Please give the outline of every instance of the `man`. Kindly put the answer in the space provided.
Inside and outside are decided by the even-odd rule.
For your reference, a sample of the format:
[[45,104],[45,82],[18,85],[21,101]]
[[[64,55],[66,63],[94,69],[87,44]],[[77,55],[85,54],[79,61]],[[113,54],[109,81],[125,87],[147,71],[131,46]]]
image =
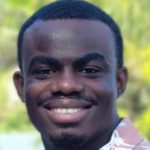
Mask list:
[[44,7],[39,10],[29,18],[21,28],[18,40],[18,60],[20,71],[14,73],[14,81],[19,95],[25,104],[31,121],[36,128],[40,132],[44,146],[46,150],[85,150],[138,149],[149,149],[150,146],[142,140],[128,119],[121,119],[118,115],[116,109],[116,100],[124,92],[127,81],[127,70],[123,64],[123,49],[122,38],[118,27],[112,18],[98,8],[86,2],[77,0],[64,0],[55,2]]

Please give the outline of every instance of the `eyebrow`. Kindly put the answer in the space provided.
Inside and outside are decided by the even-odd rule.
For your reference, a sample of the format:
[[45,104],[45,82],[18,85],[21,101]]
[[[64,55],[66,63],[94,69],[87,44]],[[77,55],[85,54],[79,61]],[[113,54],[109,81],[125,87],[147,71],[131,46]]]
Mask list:
[[[28,71],[33,66],[36,64],[46,64],[54,66],[61,66],[61,62],[58,60],[54,58],[47,56],[43,56],[39,55],[41,56],[37,56],[32,59],[27,68]],[[90,62],[91,61],[95,61],[99,60],[100,61],[104,61],[105,57],[104,59],[104,56],[98,53],[88,53],[90,54],[86,54],[85,56],[75,59],[73,63],[74,66],[82,66]]]
[[91,61],[98,61],[96,60],[100,61],[104,61],[105,60],[104,56],[98,53],[90,53],[82,57],[77,59],[76,61],[75,59],[74,65],[76,66],[80,65],[84,65],[90,62]]
[[56,59],[51,57],[45,56],[40,56],[42,55],[38,56],[37,56],[32,59],[27,68],[27,70],[31,70],[29,69],[36,64],[45,64],[59,66],[61,65],[59,61]]

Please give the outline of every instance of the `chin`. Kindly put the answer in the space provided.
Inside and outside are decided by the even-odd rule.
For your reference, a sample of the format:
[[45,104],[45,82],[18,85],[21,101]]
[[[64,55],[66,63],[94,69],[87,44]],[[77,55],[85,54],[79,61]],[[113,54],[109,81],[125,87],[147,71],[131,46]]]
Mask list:
[[50,135],[46,138],[48,139],[44,139],[43,137],[43,140],[44,144],[49,145],[47,144],[52,144],[53,146],[59,148],[57,149],[62,148],[63,148],[67,150],[78,150],[82,148],[84,144],[85,142],[86,144],[86,138],[85,136],[77,135],[72,133],[66,132],[65,131],[60,134],[58,135]]

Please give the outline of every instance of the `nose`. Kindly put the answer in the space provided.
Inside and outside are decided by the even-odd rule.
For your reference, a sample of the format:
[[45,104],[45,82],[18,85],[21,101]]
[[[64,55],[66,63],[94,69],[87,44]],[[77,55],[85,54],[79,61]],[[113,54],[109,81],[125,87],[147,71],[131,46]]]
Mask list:
[[74,71],[70,71],[69,69],[66,69],[62,74],[61,72],[61,76],[60,74],[57,79],[53,82],[53,85],[51,85],[51,89],[53,93],[60,92],[66,95],[66,94],[70,94],[75,92],[76,93],[81,93],[79,92],[83,91],[83,86],[81,82],[80,83],[79,79],[76,74],[72,72]]

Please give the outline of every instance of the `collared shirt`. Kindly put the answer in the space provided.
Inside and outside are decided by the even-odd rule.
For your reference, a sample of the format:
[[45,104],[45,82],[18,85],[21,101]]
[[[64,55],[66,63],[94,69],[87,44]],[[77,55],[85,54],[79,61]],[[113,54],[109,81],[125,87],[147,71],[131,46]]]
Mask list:
[[140,135],[137,130],[132,123],[128,118],[124,118],[119,124],[114,131],[110,140],[107,144],[100,148],[99,150],[150,150],[150,143],[147,142],[143,140],[143,139]]

